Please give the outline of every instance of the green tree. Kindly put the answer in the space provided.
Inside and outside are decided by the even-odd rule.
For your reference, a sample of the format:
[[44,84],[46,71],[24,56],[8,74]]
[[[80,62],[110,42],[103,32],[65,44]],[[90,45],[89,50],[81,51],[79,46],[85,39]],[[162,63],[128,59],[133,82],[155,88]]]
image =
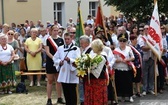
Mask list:
[[[144,20],[144,17],[145,19],[147,15],[151,16],[154,8],[154,0],[103,0],[105,1],[105,5],[108,5],[115,6],[117,11],[120,11],[124,13],[124,14],[127,18],[130,17],[134,17],[138,19],[140,21]],[[168,16],[168,0],[158,0],[158,4],[159,14],[162,14],[163,13]]]

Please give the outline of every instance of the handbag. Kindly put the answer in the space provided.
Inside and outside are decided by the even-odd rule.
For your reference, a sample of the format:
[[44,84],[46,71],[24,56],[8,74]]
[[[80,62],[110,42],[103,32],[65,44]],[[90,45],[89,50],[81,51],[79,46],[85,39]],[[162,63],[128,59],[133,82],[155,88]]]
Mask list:
[[16,54],[15,53],[14,60],[19,60],[19,56],[20,55]]
[[21,60],[20,58],[20,64],[19,65],[20,71],[26,71],[26,67],[25,60],[23,57]]

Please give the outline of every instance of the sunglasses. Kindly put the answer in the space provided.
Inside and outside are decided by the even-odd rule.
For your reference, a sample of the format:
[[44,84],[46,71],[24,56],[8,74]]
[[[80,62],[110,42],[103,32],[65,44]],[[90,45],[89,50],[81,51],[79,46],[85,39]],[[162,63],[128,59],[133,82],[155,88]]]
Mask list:
[[70,32],[70,34],[76,34],[76,32]]
[[138,31],[142,31],[144,30],[140,30]]
[[166,28],[162,28],[160,29],[164,29]]
[[120,39],[119,42],[126,42],[128,40],[124,39]]
[[8,34],[8,35],[12,35],[13,36],[15,34],[9,33]]
[[144,30],[148,30],[148,28],[144,28]]

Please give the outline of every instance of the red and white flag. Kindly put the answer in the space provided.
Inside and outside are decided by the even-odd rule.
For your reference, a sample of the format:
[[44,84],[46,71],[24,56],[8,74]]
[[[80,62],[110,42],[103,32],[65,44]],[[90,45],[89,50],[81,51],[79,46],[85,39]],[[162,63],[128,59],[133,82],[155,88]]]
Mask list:
[[159,60],[161,59],[162,51],[163,50],[162,37],[160,26],[160,24],[158,12],[158,6],[156,1],[155,5],[154,10],[152,15],[149,29],[148,30],[149,32],[148,39],[149,37],[148,42],[147,40],[149,46],[153,52],[157,57]]

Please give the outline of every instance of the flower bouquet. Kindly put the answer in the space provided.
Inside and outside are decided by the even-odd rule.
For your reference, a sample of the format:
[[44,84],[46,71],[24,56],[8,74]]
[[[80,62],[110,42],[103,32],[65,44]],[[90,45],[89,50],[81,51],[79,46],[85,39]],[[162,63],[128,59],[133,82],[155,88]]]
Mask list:
[[80,57],[75,60],[75,64],[77,68],[77,76],[81,77],[85,77],[83,76],[87,74],[87,70],[91,67],[91,61],[92,59],[89,54],[82,54],[84,55],[80,55],[82,56]]
[[98,66],[103,60],[103,57],[100,55],[96,55],[96,56],[92,58],[89,54],[83,54],[81,57],[76,59],[75,64],[77,68],[77,76],[80,77],[85,77],[83,76],[88,75],[89,78],[90,76],[90,72],[92,72],[94,70],[99,69]]

